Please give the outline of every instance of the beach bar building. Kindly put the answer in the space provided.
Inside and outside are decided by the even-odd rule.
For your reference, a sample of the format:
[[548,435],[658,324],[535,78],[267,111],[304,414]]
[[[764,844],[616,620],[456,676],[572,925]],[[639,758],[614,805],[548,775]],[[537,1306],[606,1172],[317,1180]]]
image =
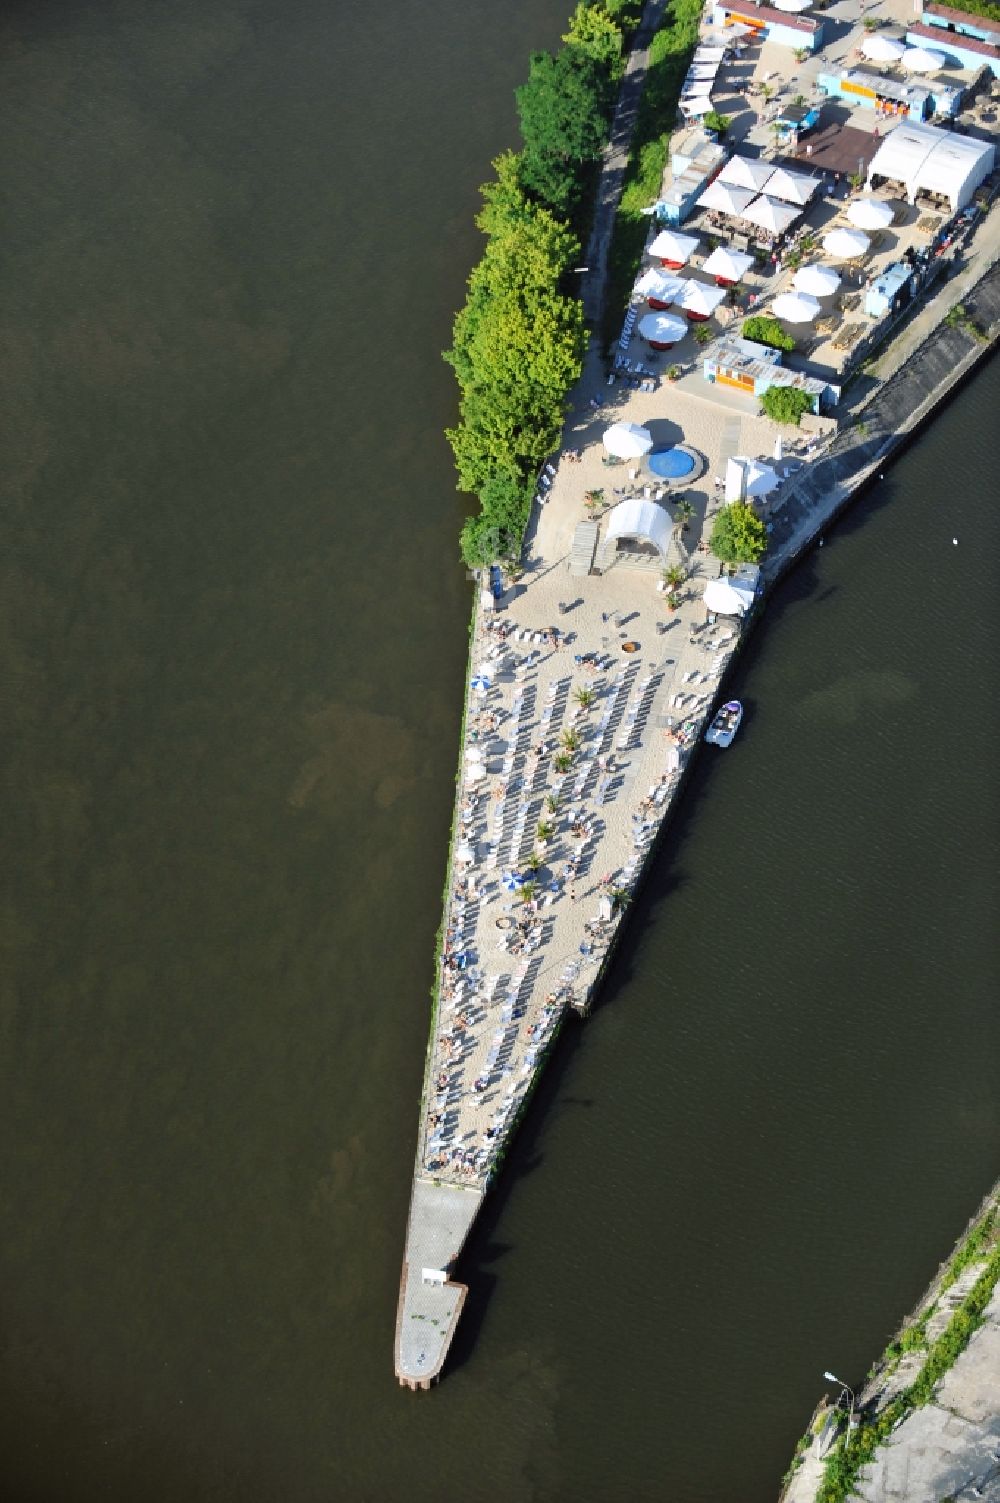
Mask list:
[[674,226],[681,224],[693,211],[700,194],[723,166],[727,157],[726,148],[700,128],[692,128],[671,139],[671,178],[656,206],[656,217],[662,223]]
[[718,0],[713,9],[713,20],[716,27],[744,26],[753,31],[759,41],[765,40],[797,50],[818,52],[823,45],[824,30],[822,21],[816,17],[800,14],[793,14],[771,6],[751,3],[744,4],[724,3]]
[[964,69],[979,70],[986,65],[996,77],[1000,77],[1000,21],[935,4],[924,4],[921,21],[910,26],[906,35],[907,44],[941,52],[949,62]]
[[819,73],[817,84],[829,98],[839,98],[852,105],[871,110],[880,116],[922,121],[932,114],[944,117],[954,117],[960,112],[963,90],[952,85],[933,81],[917,82],[885,77],[876,71],[856,67],[841,73]]
[[824,381],[784,367],[781,363],[781,352],[768,346],[734,336],[726,336],[708,348],[704,359],[703,372],[705,380],[715,386],[735,391],[750,397],[760,398],[774,386],[791,387],[803,391],[810,397],[812,411],[818,414],[823,406],[831,405],[839,399],[840,389]]

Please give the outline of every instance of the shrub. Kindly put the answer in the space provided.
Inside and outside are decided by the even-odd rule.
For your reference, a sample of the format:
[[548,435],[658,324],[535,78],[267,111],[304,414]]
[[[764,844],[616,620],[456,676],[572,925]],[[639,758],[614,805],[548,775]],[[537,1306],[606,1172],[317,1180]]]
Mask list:
[[751,506],[744,502],[734,502],[722,508],[715,519],[710,540],[711,551],[723,562],[733,564],[758,562],[766,550],[767,537],[764,525]]
[[770,315],[754,315],[744,321],[742,332],[744,338],[784,351],[789,351],[795,348],[795,340],[782,327],[776,318]]

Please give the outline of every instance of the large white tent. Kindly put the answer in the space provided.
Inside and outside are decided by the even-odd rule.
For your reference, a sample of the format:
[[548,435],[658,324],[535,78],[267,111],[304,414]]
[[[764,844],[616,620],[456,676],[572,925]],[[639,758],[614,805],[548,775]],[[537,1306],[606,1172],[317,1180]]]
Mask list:
[[820,185],[820,179],[806,174],[794,172],[784,168],[778,168],[769,177],[766,184],[766,196],[802,206],[808,203]]
[[802,209],[761,194],[745,210],[742,216],[747,222],[760,227],[774,234],[781,234],[801,215]]
[[698,206],[734,217],[741,217],[755,196],[753,190],[723,183],[717,178],[697,200]]
[[667,554],[671,531],[671,520],[667,511],[655,502],[635,497],[625,500],[615,507],[609,515],[606,545],[627,541],[652,544],[664,559]]
[[868,186],[878,179],[890,179],[904,184],[909,201],[913,203],[921,190],[948,197],[954,212],[971,202],[974,191],[992,172],[995,159],[995,146],[970,136],[959,135],[917,122],[906,121],[897,126],[886,138],[868,166]]
[[715,181],[749,189],[758,192],[763,189],[769,178],[774,175],[775,169],[772,163],[736,155],[729,159]]

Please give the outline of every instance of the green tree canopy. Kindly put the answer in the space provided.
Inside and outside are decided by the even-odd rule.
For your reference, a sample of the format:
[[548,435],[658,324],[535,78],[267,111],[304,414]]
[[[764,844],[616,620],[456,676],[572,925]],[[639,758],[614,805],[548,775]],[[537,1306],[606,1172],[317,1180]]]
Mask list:
[[620,77],[622,70],[622,33],[606,9],[600,5],[588,4],[580,0],[570,21],[569,29],[562,39],[568,46],[576,47],[591,57],[608,72],[611,77]]
[[795,388],[774,386],[768,389],[762,397],[762,406],[764,411],[772,420],[798,426],[802,415],[813,408],[812,398],[806,393]]
[[719,512],[714,523],[710,540],[711,551],[723,562],[733,564],[758,562],[766,550],[767,537],[764,525],[751,506],[744,502],[735,502],[723,507]]
[[613,85],[608,68],[577,46],[567,46],[555,54],[540,51],[532,54],[528,82],[515,91],[524,147],[521,160],[521,182],[545,204],[562,215],[568,213],[579,198],[583,166],[601,157],[610,119]]

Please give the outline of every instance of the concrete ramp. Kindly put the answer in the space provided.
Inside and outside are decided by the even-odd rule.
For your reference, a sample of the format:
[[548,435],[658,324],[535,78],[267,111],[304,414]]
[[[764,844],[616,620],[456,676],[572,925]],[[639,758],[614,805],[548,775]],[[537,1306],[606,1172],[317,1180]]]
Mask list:
[[593,566],[599,533],[599,523],[592,521],[583,521],[578,524],[574,532],[568,567],[571,576],[581,577],[588,576]]

